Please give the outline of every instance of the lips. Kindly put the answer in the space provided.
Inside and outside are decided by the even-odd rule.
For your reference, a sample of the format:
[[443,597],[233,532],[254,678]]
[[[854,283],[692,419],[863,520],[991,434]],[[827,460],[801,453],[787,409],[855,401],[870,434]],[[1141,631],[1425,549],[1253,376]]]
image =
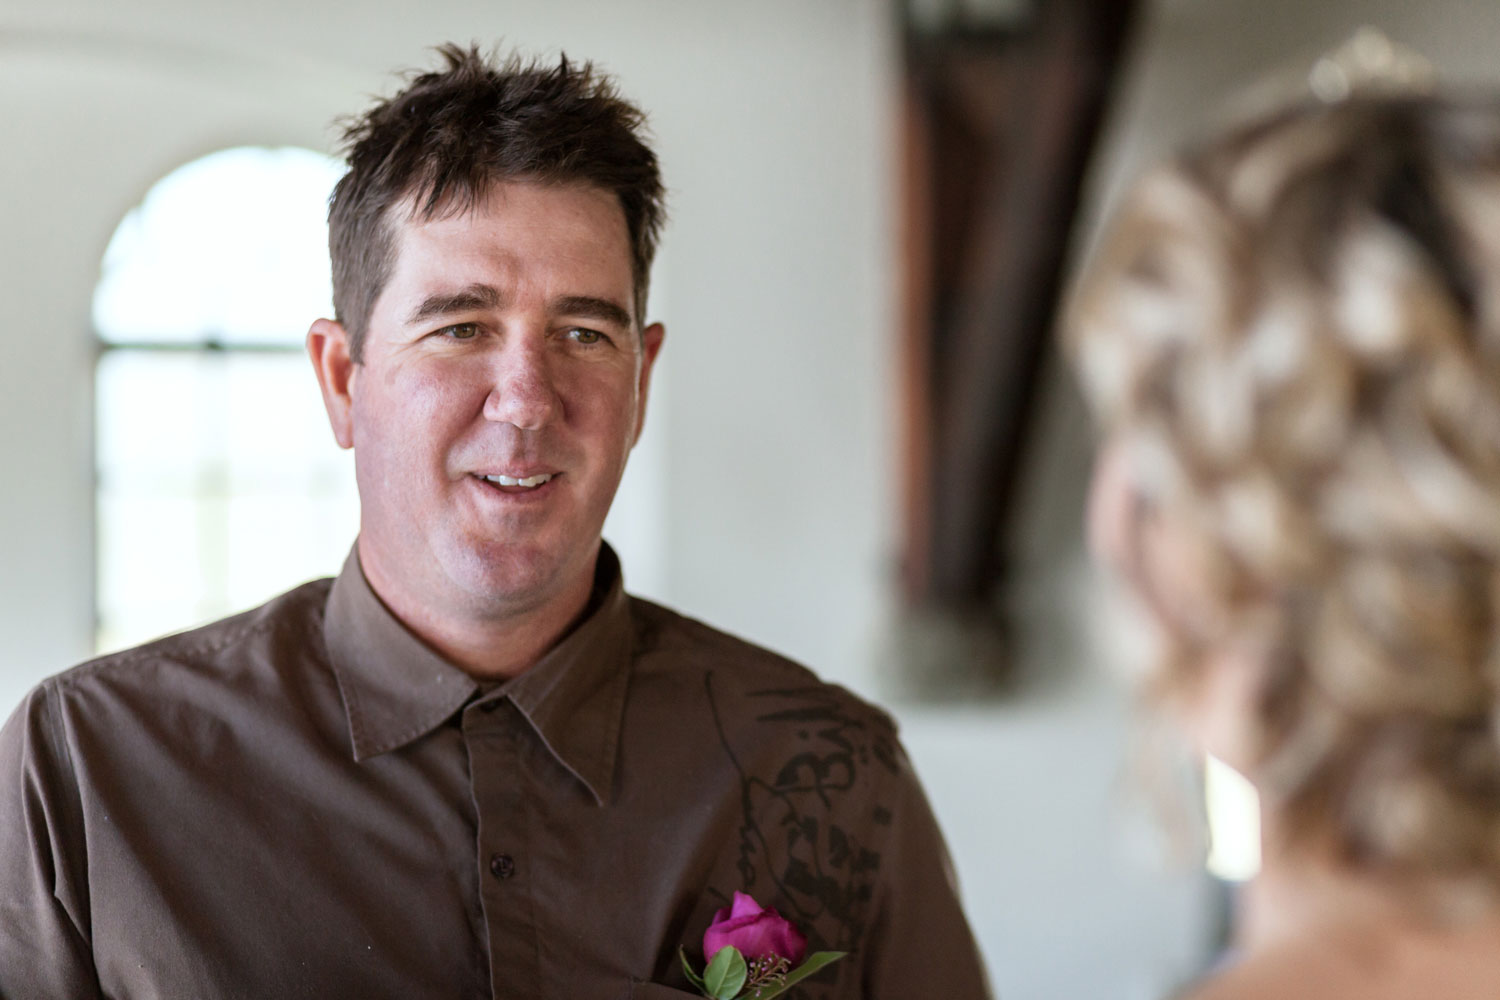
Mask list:
[[472,473],[471,478],[476,482],[493,491],[515,497],[549,492],[546,487],[557,480],[562,474],[558,472],[549,472],[526,470],[511,470],[525,474],[514,475],[507,473]]
[[481,476],[485,480],[497,485],[510,487],[517,486],[528,488],[534,488],[550,481],[554,475],[550,473],[541,473],[522,478],[518,478],[499,474]]

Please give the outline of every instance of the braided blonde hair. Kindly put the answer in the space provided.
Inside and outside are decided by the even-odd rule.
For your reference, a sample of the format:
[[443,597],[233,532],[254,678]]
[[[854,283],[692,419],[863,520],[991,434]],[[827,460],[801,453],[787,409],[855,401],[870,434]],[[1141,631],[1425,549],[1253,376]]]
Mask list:
[[1500,102],[1424,96],[1368,97],[1287,108],[1189,152],[1146,176],[1131,196],[1078,290],[1066,327],[1067,344],[1104,432],[1124,444],[1136,490],[1203,569],[1194,583],[1210,613],[1172,637],[1178,650],[1160,678],[1168,691],[1194,683],[1206,649],[1254,636],[1266,650],[1253,711],[1257,783],[1294,827],[1332,835],[1346,861],[1375,871],[1500,882]]

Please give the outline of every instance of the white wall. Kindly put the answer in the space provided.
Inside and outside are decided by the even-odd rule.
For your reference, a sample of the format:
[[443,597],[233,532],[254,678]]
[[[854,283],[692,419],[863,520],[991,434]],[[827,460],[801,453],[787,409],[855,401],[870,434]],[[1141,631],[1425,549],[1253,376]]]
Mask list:
[[[662,389],[628,498],[660,543],[627,577],[687,611],[794,655],[854,689],[877,696],[876,646],[886,626],[895,543],[894,87],[897,67],[892,15],[877,0],[616,0],[368,2],[357,7],[308,0],[213,6],[186,0],[141,0],[127,5],[64,0],[13,0],[0,10],[0,535],[0,701],[9,706],[34,681],[87,655],[91,632],[90,295],[104,246],[118,220],[157,177],[202,153],[240,143],[329,147],[328,121],[391,89],[390,69],[426,63],[422,47],[441,40],[494,40],[599,59],[651,113],[673,198],[658,277],[669,334]],[[1115,640],[1091,587],[1075,529],[1089,452],[1087,426],[1070,386],[1059,378],[1049,402],[1021,527],[1012,541],[1022,569],[1012,599],[1026,621],[1019,648],[1022,693],[1002,704],[957,710],[894,705],[952,846],[976,929],[1006,1000],[1152,997],[1198,966],[1213,913],[1201,878],[1147,866],[1133,838],[1121,754],[1131,723],[1123,688],[1099,667]],[[1264,0],[1172,0],[1144,30],[1095,190],[1112,192],[1122,171],[1173,142],[1254,70],[1333,43],[1363,20],[1377,20],[1447,64],[1490,77],[1492,40],[1500,36],[1500,5],[1437,0],[1428,3]]]

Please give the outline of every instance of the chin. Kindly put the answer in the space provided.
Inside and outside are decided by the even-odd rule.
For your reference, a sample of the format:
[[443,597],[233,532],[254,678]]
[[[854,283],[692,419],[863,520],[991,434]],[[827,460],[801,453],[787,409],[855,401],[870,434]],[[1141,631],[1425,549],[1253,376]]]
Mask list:
[[568,589],[571,574],[566,555],[537,546],[500,545],[467,547],[449,560],[448,575],[460,589],[470,594],[477,606],[512,611],[540,605]]

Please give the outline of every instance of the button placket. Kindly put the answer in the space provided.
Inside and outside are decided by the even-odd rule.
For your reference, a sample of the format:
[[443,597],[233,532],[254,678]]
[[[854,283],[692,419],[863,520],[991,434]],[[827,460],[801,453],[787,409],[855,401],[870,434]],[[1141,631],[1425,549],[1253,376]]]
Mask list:
[[497,997],[545,995],[539,984],[540,967],[535,935],[535,902],[532,896],[533,871],[521,868],[528,858],[527,836],[529,803],[524,795],[522,739],[518,729],[526,723],[507,698],[472,705],[463,722],[470,761],[470,788],[478,820],[475,864],[480,878],[480,901],[488,934],[492,992]]

